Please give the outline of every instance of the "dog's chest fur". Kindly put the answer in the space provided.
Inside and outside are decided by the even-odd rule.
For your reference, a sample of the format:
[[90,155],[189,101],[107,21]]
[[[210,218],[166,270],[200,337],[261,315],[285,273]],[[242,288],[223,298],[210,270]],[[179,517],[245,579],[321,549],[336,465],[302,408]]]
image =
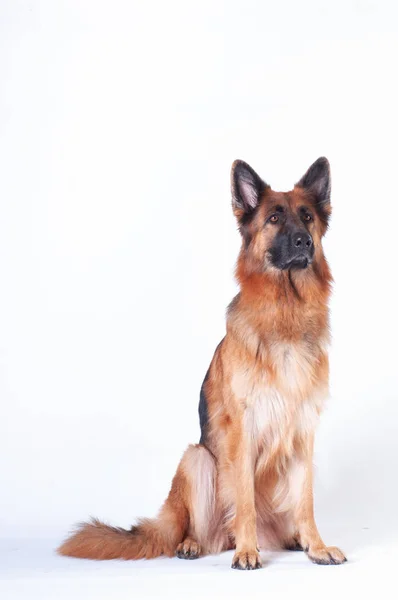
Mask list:
[[266,446],[276,449],[280,444],[291,446],[295,436],[312,432],[316,426],[323,401],[327,394],[327,385],[318,383],[317,370],[321,354],[326,351],[319,345],[309,345],[304,342],[278,342],[268,346],[266,360],[262,365],[242,365],[232,377],[232,389],[234,394],[244,405],[244,422],[246,432],[255,443],[265,442]]

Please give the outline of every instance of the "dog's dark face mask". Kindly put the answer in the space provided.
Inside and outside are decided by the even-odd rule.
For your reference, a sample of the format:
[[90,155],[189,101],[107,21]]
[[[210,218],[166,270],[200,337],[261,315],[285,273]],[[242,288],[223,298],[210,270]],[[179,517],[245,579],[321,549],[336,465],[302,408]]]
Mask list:
[[301,270],[309,268],[316,257],[317,249],[321,248],[321,239],[326,230],[331,210],[330,203],[330,170],[328,160],[320,157],[310,168],[290,192],[275,192],[243,161],[235,161],[232,170],[232,202],[244,243],[244,247],[248,260],[256,271],[275,269],[280,270]]
[[271,221],[278,230],[275,234],[273,242],[268,252],[270,261],[274,267],[283,270],[291,268],[300,269],[305,269],[312,263],[314,252],[314,242],[311,234],[309,224],[313,218],[307,209],[302,207],[297,216],[289,207],[279,207],[278,211],[272,218],[276,220],[275,223]]

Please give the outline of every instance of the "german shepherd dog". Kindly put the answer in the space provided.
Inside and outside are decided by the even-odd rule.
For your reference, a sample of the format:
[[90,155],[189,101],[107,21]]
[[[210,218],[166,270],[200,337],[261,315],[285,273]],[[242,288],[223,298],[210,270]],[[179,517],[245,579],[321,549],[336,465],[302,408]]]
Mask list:
[[129,530],[111,527],[95,520],[83,524],[57,549],[60,555],[94,559],[147,559],[161,555],[190,559],[235,548],[232,567],[236,569],[253,570],[261,567],[259,547],[305,550],[310,560],[318,564],[341,564],[347,560],[340,548],[324,545],[314,520],[312,468],[314,433],[328,390],[328,303],[332,279],[322,246],[330,215],[330,167],[326,158],[318,158],[289,193],[275,192],[243,161],[234,161],[231,174],[232,206],[243,239],[235,273],[241,290],[228,307],[226,323],[226,334],[216,350],[201,389],[199,409],[201,436],[199,444],[189,446],[181,459],[168,496],[156,519],[143,519]]

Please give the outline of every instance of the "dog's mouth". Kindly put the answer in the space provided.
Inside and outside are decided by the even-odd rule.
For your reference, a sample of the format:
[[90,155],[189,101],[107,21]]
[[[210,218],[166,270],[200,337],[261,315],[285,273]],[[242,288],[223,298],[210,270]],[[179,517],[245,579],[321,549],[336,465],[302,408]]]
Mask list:
[[277,269],[281,271],[294,270],[302,270],[306,269],[311,265],[313,261],[313,257],[312,253],[308,252],[304,252],[296,253],[292,255],[284,257],[283,261],[279,256],[275,257],[272,252],[269,252],[268,259],[272,266]]
[[311,264],[312,260],[307,256],[303,255],[300,255],[296,256],[287,263],[284,268],[287,269],[305,269]]

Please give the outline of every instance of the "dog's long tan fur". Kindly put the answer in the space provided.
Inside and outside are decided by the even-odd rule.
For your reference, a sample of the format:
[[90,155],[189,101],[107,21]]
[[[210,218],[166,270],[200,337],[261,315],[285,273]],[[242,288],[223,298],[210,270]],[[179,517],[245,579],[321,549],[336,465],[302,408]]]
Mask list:
[[[317,174],[304,178],[288,193],[277,193],[264,183],[250,218],[245,218],[250,206],[238,201],[245,193],[250,205],[253,191],[237,179],[237,167],[245,163],[235,162],[232,171],[233,206],[243,237],[236,273],[241,290],[228,308],[226,335],[216,350],[201,392],[206,402],[206,418],[201,444],[189,446],[179,464],[169,495],[156,520],[142,520],[129,531],[105,525],[96,520],[82,525],[57,551],[62,555],[95,559],[129,559],[150,558],[162,555],[195,558],[201,555],[235,548],[233,567],[253,570],[261,565],[258,547],[280,547],[305,550],[312,561],[322,564],[338,564],[346,561],[343,554],[337,547],[326,547],[317,530],[313,514],[312,467],[314,433],[328,390],[328,302],[331,280],[329,268],[324,256],[321,242],[330,212],[330,203],[317,207]],[[313,239],[314,253],[312,264],[304,269],[276,269],[270,260],[269,251],[278,229],[267,220],[269,212],[276,204],[294,219],[307,206],[314,217],[306,227]],[[322,172],[330,170],[326,159],[319,159]],[[236,185],[241,185],[239,197]]]

